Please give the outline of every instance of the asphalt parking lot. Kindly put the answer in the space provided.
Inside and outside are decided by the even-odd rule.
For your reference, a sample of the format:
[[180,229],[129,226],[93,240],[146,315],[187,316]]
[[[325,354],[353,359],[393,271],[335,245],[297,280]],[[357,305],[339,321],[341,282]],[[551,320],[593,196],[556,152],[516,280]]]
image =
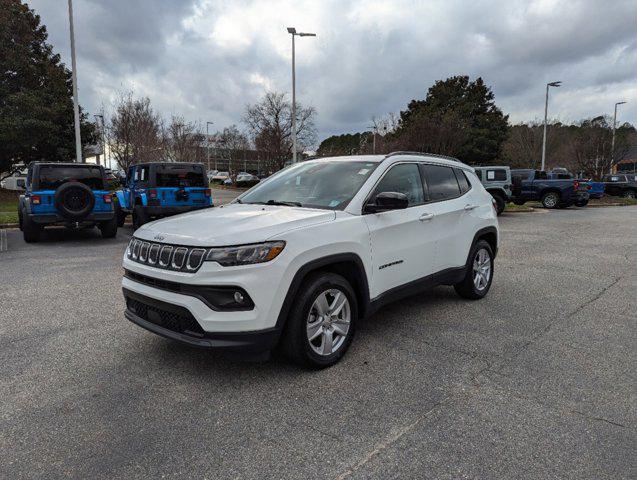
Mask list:
[[122,253],[131,231],[123,228],[115,240],[101,240],[97,231],[49,233],[41,243],[26,246],[17,230],[7,231],[7,251],[0,252],[0,478],[143,478],[147,477],[254,478],[592,478],[635,478],[637,433],[637,206],[562,210],[501,216],[502,243],[491,293],[479,303],[459,299],[452,289],[444,286],[385,308],[360,325],[353,346],[341,363],[327,370],[311,373],[276,359],[265,363],[243,362],[175,344],[147,332],[124,320],[120,286]]

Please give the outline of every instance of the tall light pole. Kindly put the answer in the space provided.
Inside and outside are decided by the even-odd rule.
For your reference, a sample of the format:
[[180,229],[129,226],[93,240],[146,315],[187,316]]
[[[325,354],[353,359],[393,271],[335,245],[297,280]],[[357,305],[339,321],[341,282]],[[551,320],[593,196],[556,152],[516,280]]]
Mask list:
[[207,155],[207,159],[208,173],[210,170],[210,150],[209,129],[209,125],[210,125],[214,124],[212,123],[214,122],[208,121],[206,123],[206,139]]
[[549,87],[560,87],[562,82],[560,80],[559,81],[547,83],[546,87],[545,108],[544,124],[543,135],[542,156],[541,165],[541,170],[544,171],[545,169],[545,158],[546,148],[547,126],[548,100],[549,92]]
[[103,114],[95,114],[94,116],[96,119],[99,118],[101,119],[102,131],[102,140],[103,158],[103,163],[105,168],[106,166],[106,138],[105,123]]
[[612,174],[612,169],[614,160],[615,144],[616,119],[617,117],[617,106],[623,104],[627,103],[626,101],[623,101],[615,103],[614,108],[614,113],[612,129],[612,134],[611,155],[609,169],[609,174]]
[[294,27],[288,27],[287,30],[292,36],[292,127],[293,157],[293,163],[297,163],[297,150],[296,127],[296,103],[295,80],[295,36],[305,37],[306,36],[311,36],[315,38],[316,34],[310,33],[297,32]]
[[83,162],[81,144],[80,122],[79,109],[77,85],[77,73],[75,49],[73,15],[72,0],[68,0],[69,21],[70,27],[70,39],[72,63],[72,84],[74,108],[75,137],[76,149],[76,162],[80,163]]

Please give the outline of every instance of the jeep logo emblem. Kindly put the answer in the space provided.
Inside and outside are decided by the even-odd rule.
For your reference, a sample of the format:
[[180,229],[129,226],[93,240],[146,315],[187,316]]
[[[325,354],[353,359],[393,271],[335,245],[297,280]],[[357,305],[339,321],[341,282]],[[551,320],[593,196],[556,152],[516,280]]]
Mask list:
[[154,238],[154,240],[156,240],[160,241],[164,240],[165,237],[161,235],[156,235]]

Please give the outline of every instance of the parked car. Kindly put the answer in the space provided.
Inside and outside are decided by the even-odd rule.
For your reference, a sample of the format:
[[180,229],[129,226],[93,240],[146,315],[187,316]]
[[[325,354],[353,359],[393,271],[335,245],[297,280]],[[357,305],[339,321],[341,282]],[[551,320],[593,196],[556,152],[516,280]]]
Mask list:
[[207,172],[207,177],[209,182],[211,182],[213,178],[218,172],[218,170],[211,170]]
[[605,193],[609,195],[635,199],[637,196],[637,173],[629,173],[625,174],[620,174],[605,175],[602,179],[604,183]]
[[590,198],[598,199],[603,197],[604,193],[604,182],[597,182],[591,179],[588,179],[577,176],[564,168],[556,168],[549,172],[548,173],[548,179],[578,179],[580,183],[586,186]]
[[126,183],[123,189],[117,191],[118,206],[117,206],[118,222],[120,226],[124,224],[125,218],[128,214],[132,214],[133,228],[136,229],[150,220],[213,206],[211,193],[202,164],[169,162],[158,162],[133,165],[129,169]]
[[225,181],[230,179],[230,177],[229,172],[218,172],[214,175],[213,175],[210,181],[211,184],[223,184]]
[[491,285],[498,246],[498,225],[494,201],[469,166],[449,158],[429,155],[400,153],[385,155],[340,157],[304,161],[282,171],[248,191],[226,206],[146,224],[136,231],[124,255],[123,291],[127,306],[126,317],[134,323],[157,334],[191,345],[229,350],[240,349],[262,352],[278,347],[293,361],[315,368],[330,366],[342,357],[352,341],[358,321],[386,303],[439,284],[452,285],[461,297],[478,300],[486,295]]
[[512,182],[512,199],[514,203],[521,205],[529,201],[540,201],[545,208],[565,208],[573,205],[580,206],[584,206],[588,203],[589,197],[586,187],[577,180],[565,179],[550,179],[547,172],[543,171],[528,169],[511,170]]
[[509,202],[512,194],[511,189],[511,169],[507,166],[479,166],[474,169],[478,177],[487,191],[491,194],[496,202],[497,214],[500,215],[504,210],[507,202]]
[[24,195],[19,196],[18,211],[19,223],[25,242],[37,242],[45,226],[62,225],[70,228],[89,227],[97,226],[104,238],[115,237],[117,232],[117,221],[113,204],[113,195],[106,187],[106,176],[102,166],[77,163],[48,163],[32,162],[28,168]]
[[[27,167],[21,168],[17,166],[17,171],[8,177],[4,179],[0,182],[0,188],[15,191],[20,191],[25,189],[27,173]],[[4,175],[0,175],[1,178]]]

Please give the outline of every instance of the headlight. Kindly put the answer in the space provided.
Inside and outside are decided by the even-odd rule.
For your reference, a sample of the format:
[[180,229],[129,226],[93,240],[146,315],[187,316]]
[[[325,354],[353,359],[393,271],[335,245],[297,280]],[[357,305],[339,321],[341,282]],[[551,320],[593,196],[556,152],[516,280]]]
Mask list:
[[285,247],[285,242],[281,241],[269,242],[231,247],[212,248],[208,250],[205,261],[214,261],[223,266],[234,266],[261,263],[270,261],[277,257]]

